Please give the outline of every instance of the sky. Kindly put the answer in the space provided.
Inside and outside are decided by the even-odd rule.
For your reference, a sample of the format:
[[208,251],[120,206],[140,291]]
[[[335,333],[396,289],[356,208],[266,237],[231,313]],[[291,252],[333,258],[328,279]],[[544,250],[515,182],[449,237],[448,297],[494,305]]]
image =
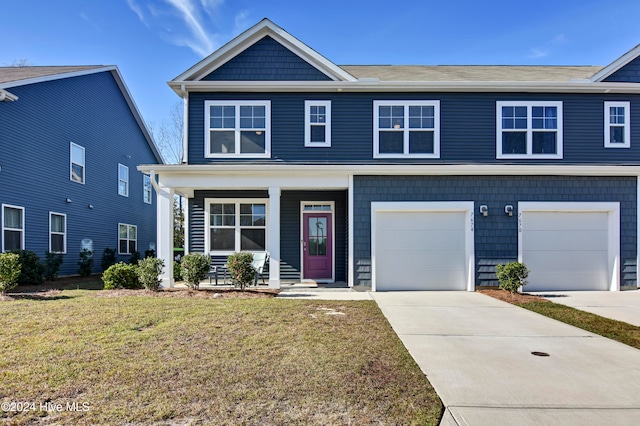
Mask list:
[[266,17],[337,65],[363,64],[424,65],[607,65],[640,43],[640,0],[437,0],[352,1],[348,0],[309,1],[305,0],[0,0],[3,19],[0,28],[0,66],[9,66],[23,60],[32,65],[117,65],[145,121],[156,127],[169,120],[169,111],[181,99],[165,84],[262,19]]

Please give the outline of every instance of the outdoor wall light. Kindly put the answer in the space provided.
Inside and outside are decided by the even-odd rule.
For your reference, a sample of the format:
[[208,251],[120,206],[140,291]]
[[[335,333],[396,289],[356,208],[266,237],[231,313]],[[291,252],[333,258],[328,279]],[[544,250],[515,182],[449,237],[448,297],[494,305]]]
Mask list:
[[481,214],[485,217],[488,216],[488,211],[489,213],[488,206],[486,205],[480,205],[479,210]]
[[511,217],[512,215],[513,217],[513,209],[514,211],[513,205],[505,205],[504,211],[506,212],[504,213]]
[[66,203],[70,203],[73,201],[69,198],[66,198]]
[[88,208],[91,209],[95,208],[94,207],[92,204],[88,204]]

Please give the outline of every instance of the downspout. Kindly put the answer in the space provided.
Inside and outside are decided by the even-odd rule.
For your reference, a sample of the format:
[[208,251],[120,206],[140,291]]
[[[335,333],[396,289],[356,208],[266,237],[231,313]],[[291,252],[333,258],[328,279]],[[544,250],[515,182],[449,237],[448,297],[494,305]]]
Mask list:
[[151,183],[155,190],[158,195],[160,193],[160,189],[157,182],[156,183],[155,175],[156,177],[154,169],[151,169],[149,174]]

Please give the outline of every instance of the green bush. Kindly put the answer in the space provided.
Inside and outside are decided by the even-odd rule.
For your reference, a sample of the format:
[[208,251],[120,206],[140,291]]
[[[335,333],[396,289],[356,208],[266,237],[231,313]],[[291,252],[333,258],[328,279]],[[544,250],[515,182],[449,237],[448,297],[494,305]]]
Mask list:
[[78,262],[79,267],[78,272],[81,277],[87,277],[91,275],[94,260],[93,257],[93,252],[87,249],[83,249],[79,255],[80,260]]
[[129,263],[133,265],[137,265],[141,258],[140,255],[141,254],[137,251],[136,251],[132,253],[129,260]]
[[18,254],[14,253],[0,253],[0,292],[3,293],[16,287],[18,283],[18,279],[20,275],[21,271],[20,258]]
[[527,269],[525,264],[518,262],[511,262],[507,264],[500,264],[496,265],[496,275],[499,281],[499,287],[512,293],[516,293],[520,287],[526,285],[526,279],[530,271]]
[[174,261],[173,266],[173,275],[174,281],[181,281],[183,280],[183,276],[182,265],[180,262]]
[[102,275],[102,280],[104,283],[104,289],[118,289],[122,288],[129,289],[138,289],[142,288],[138,278],[137,267],[134,265],[127,264],[123,262],[119,262],[109,267]]
[[106,271],[109,267],[113,265],[117,262],[116,249],[106,248],[105,248],[103,252],[101,263],[101,267],[103,271]]
[[183,278],[188,287],[195,289],[199,289],[199,283],[205,279],[206,275],[210,268],[210,264],[211,260],[210,256],[200,253],[191,253],[183,256],[182,259],[182,272]]
[[254,281],[255,277],[256,271],[252,264],[253,260],[253,254],[249,252],[242,252],[238,253],[234,253],[227,258],[227,266],[234,286],[240,287],[243,290]]
[[46,280],[53,281],[57,278],[57,275],[63,262],[63,255],[59,253],[53,253],[46,250],[46,258],[44,264],[44,275]]
[[164,262],[162,259],[158,259],[154,257],[147,257],[147,258],[140,260],[137,268],[138,278],[141,285],[148,290],[157,291],[162,280],[158,278],[164,267]]
[[41,263],[39,258],[35,252],[26,250],[14,250],[10,252],[19,255],[21,270],[18,280],[18,284],[42,284],[44,277],[44,267]]

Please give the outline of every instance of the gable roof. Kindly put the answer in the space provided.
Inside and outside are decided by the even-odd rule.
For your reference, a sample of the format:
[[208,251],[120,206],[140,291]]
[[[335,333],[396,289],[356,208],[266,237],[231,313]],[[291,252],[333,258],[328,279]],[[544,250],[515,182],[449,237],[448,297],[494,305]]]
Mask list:
[[592,76],[591,79],[594,82],[601,82],[628,64],[632,61],[640,56],[640,44],[639,44],[624,54],[613,62],[607,66],[603,68]]
[[[36,66],[14,67],[0,67],[0,92],[9,93],[2,89],[16,87],[61,79],[82,76],[102,72],[110,72],[119,88],[132,114],[143,134],[157,161],[163,165],[164,161],[122,77],[117,66],[94,66]],[[16,99],[18,98],[12,95]]]

